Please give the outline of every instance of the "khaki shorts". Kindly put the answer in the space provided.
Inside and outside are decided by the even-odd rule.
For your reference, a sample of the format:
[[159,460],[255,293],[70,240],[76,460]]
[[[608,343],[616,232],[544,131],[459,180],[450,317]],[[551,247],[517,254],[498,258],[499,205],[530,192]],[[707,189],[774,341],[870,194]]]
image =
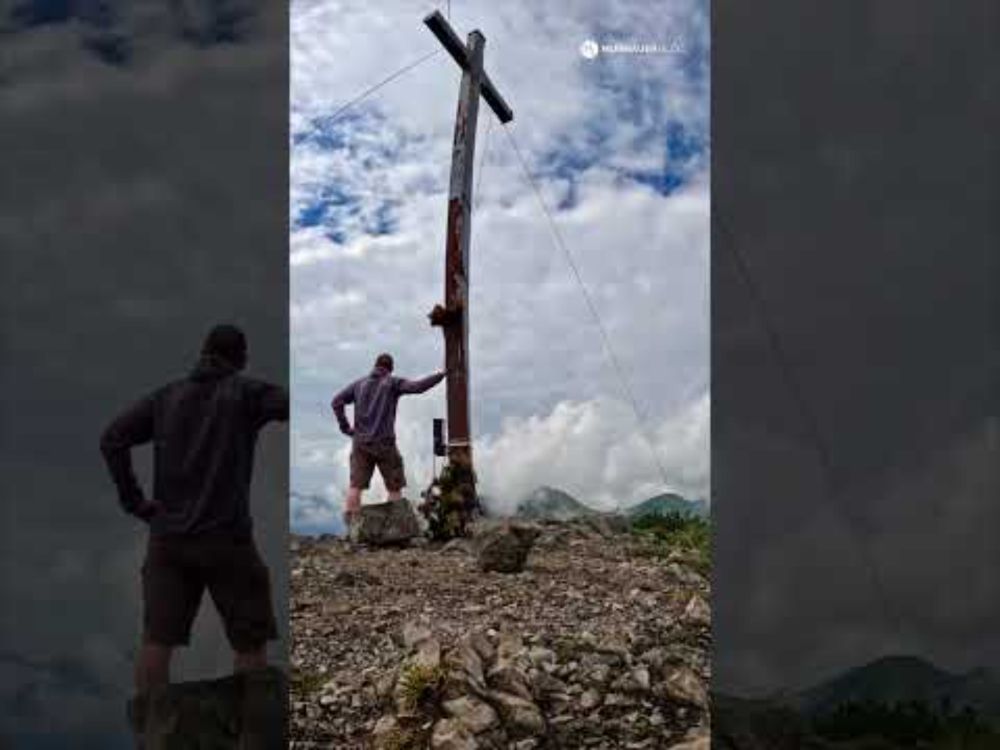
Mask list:
[[269,574],[251,537],[206,534],[196,536],[150,535],[142,573],[144,612],[144,638],[147,642],[168,646],[188,645],[191,629],[204,592],[207,588],[223,622],[226,634],[232,648],[238,652],[252,652],[278,637],[275,616],[272,607]]
[[389,492],[400,491],[406,484],[403,460],[394,440],[373,441],[371,442],[354,440],[350,460],[350,483],[353,488],[368,489],[376,465]]

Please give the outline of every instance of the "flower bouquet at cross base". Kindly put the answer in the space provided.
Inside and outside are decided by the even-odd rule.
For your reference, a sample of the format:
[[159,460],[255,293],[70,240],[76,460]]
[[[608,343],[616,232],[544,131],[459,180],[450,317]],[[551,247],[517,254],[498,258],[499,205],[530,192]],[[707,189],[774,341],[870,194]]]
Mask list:
[[432,540],[445,541],[453,538],[468,536],[470,524],[481,511],[475,489],[475,476],[473,471],[467,467],[451,463],[444,467],[439,475],[421,495],[423,500],[417,508],[428,522],[428,534]]

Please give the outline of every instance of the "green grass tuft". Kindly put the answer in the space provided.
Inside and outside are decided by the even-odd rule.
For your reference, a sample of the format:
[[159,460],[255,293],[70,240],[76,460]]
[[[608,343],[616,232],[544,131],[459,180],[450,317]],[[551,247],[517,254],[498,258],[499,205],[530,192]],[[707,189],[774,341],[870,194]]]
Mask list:
[[410,711],[434,712],[440,700],[445,678],[445,671],[441,666],[431,667],[418,663],[410,665],[403,670],[399,683],[399,694],[403,707]]
[[690,559],[696,569],[704,575],[708,575],[711,568],[711,527],[709,521],[699,517],[686,515],[675,511],[667,514],[642,516],[632,521],[632,532],[648,543],[647,551],[655,557],[665,557],[672,551],[679,551]]
[[292,668],[290,678],[291,693],[307,696],[319,692],[322,687],[328,680],[328,676],[315,671]]

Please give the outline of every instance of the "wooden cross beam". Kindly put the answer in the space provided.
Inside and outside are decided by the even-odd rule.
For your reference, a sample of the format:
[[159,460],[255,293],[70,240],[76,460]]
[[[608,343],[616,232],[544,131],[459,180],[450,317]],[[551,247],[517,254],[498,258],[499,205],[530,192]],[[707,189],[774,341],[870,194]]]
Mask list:
[[464,45],[440,11],[435,11],[423,21],[463,70],[454,134],[447,220],[445,271],[445,306],[437,305],[429,317],[433,325],[441,326],[444,334],[447,375],[447,452],[449,464],[472,471],[471,433],[469,414],[469,360],[468,356],[470,240],[473,170],[479,99],[481,94],[503,124],[513,120],[513,113],[483,69],[484,36],[477,30],[470,32]]
[[[476,31],[470,32],[470,43],[468,47],[463,44],[446,19],[437,10],[425,17],[424,22],[446,50],[464,71],[470,71],[470,62],[471,36],[475,34],[482,38],[481,32]],[[480,92],[503,125],[513,120],[513,112],[495,87],[487,74],[482,70],[480,65]],[[481,45],[485,43],[484,37]]]

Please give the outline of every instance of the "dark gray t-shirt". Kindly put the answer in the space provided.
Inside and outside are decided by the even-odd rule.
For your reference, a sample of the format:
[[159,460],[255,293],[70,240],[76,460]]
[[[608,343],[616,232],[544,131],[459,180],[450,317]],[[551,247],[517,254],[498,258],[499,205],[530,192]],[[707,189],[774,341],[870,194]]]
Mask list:
[[111,423],[102,435],[101,448],[119,493],[120,502],[127,511],[138,515],[145,495],[133,472],[130,449],[134,446],[152,442],[154,453],[154,477],[152,498],[160,503],[164,511],[148,520],[152,534],[194,534],[216,532],[244,535],[251,533],[249,495],[255,446],[259,430],[270,421],[287,421],[289,406],[287,390],[276,385],[242,376],[224,362],[207,357],[187,377],[164,386],[134,404]]
[[369,375],[353,382],[337,393],[332,402],[332,407],[343,432],[352,433],[352,428],[346,417],[345,408],[347,404],[354,404],[354,416],[353,435],[355,439],[364,442],[375,442],[395,439],[394,427],[397,403],[400,395],[424,393],[445,378],[442,372],[417,380],[410,380],[393,376],[384,368],[376,367]]

